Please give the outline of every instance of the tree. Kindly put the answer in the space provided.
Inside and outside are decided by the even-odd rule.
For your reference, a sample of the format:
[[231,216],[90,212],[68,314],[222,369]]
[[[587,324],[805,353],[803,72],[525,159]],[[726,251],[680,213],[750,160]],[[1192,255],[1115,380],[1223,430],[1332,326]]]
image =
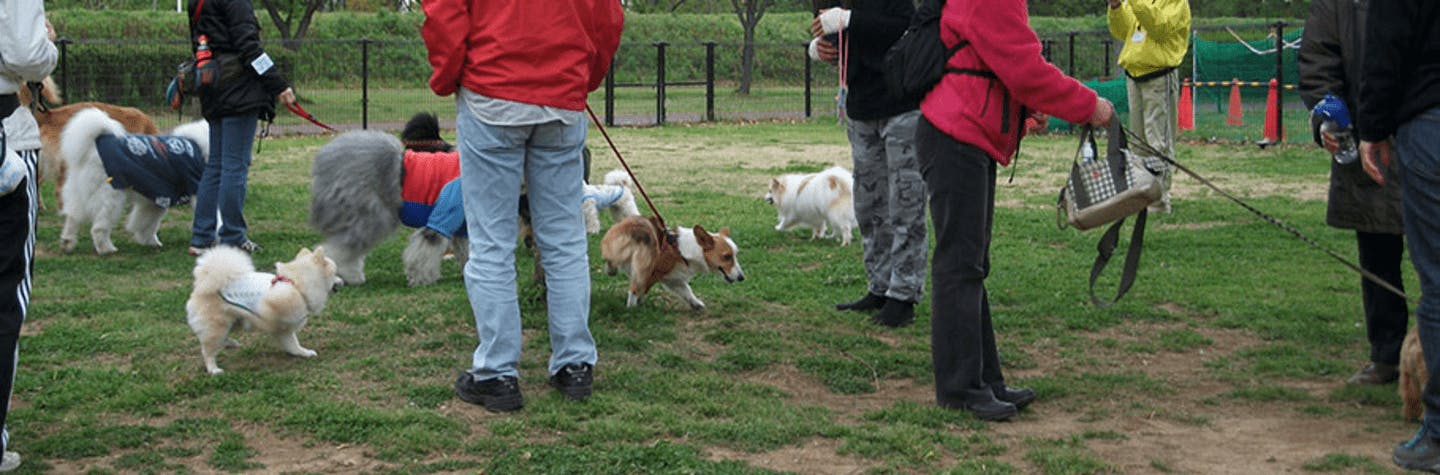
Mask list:
[[328,0],[261,0],[261,3],[265,8],[280,34],[281,40],[284,47],[293,51],[298,51],[307,33],[314,15]]
[[767,10],[774,5],[775,0],[731,0],[731,4],[741,24],[743,31],[743,39],[740,83],[737,92],[745,95],[749,94],[752,80],[755,51],[755,28]]

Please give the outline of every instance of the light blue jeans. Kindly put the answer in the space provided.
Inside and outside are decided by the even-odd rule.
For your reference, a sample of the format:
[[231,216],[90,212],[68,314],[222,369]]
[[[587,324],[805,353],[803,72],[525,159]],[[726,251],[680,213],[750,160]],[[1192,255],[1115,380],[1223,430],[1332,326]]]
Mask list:
[[526,185],[533,226],[545,273],[551,355],[547,369],[552,375],[568,364],[581,363],[595,364],[598,355],[588,325],[591,286],[588,264],[588,248],[583,217],[576,200],[583,192],[582,152],[588,125],[583,119],[570,126],[557,122],[520,126],[498,126],[484,123],[466,108],[464,101],[459,101],[457,131],[466,224],[471,248],[463,272],[480,342],[473,355],[472,373],[476,380],[518,375],[517,365],[521,354],[522,337],[514,254],[518,237],[518,202],[523,178]]
[[[1395,136],[1396,159],[1399,163],[1405,238],[1421,287],[1420,303],[1415,310],[1421,345],[1425,348],[1440,348],[1440,108],[1434,108],[1417,116],[1399,127]],[[1440,378],[1430,378],[1425,386],[1422,398],[1425,408],[1425,425],[1431,437],[1440,437]],[[1426,351],[1423,356],[1428,368],[1440,368],[1440,351]]]
[[[243,116],[232,116],[210,121],[209,153],[194,202],[191,245],[205,247],[220,244],[239,246],[247,241],[247,227],[243,212],[248,182],[248,170],[251,163],[253,145],[259,118],[253,115]],[[221,222],[217,223],[217,211]]]

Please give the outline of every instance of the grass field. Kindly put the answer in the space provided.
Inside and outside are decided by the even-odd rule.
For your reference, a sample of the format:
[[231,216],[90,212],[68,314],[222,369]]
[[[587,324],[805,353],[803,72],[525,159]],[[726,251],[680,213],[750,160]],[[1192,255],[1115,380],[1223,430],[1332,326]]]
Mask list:
[[[191,209],[172,209],[159,235],[167,247],[154,251],[117,238],[120,253],[97,258],[83,235],[77,253],[56,254],[60,219],[53,209],[42,215],[32,315],[24,328],[10,434],[30,473],[978,473],[1389,473],[1388,450],[1414,427],[1400,419],[1395,387],[1347,388],[1342,380],[1367,358],[1356,274],[1184,176],[1176,178],[1174,213],[1151,219],[1139,281],[1122,302],[1106,310],[1090,306],[1085,284],[1099,233],[1056,229],[1054,204],[1075,146],[1065,135],[1029,138],[1017,166],[1001,171],[989,288],[1007,381],[1037,390],[1040,400],[1011,423],[989,424],[933,405],[928,302],[920,304],[916,325],[890,330],[830,307],[865,292],[860,248],[773,231],[775,212],[761,199],[769,176],[849,163],[843,127],[828,119],[809,121],[614,129],[610,131],[669,223],[732,229],[748,279],[731,285],[712,275],[692,283],[709,310],[699,314],[661,290],[639,308],[625,308],[625,279],[600,273],[597,236],[591,239],[593,290],[591,323],[600,351],[594,396],[585,403],[568,402],[544,384],[548,345],[543,304],[529,281],[530,255],[516,252],[526,341],[520,369],[527,405],[519,414],[493,415],[453,397],[451,383],[469,363],[476,334],[456,262],[436,285],[408,289],[399,260],[405,233],[394,235],[368,259],[368,284],[343,289],[299,337],[320,356],[306,361],[287,357],[260,335],[240,334],[241,348],[221,354],[222,376],[206,375],[183,312],[194,259],[184,254]],[[1352,234],[1323,226],[1326,160],[1313,146],[1181,145],[1178,160],[1346,257],[1355,255]],[[253,163],[247,215],[263,269],[320,239],[306,224],[310,159],[326,137],[269,139]],[[597,174],[618,166],[598,134],[591,133]],[[1102,294],[1117,285],[1113,273],[1099,283]]]

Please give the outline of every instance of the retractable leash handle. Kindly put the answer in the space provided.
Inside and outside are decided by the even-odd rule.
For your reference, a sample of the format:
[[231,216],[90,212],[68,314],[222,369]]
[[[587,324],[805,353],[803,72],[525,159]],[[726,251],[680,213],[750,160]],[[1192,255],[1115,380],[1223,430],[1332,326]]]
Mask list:
[[1364,278],[1399,296],[1412,304],[1417,303],[1403,291],[1376,275],[1366,270],[1332,250],[1323,246],[1291,226],[1276,218],[1259,210],[1219,187],[1209,180],[1179,163],[1171,157],[1160,152],[1144,141],[1145,140],[1126,127],[1125,134],[1134,139],[1134,144],[1149,154],[1158,158],[1202,183],[1216,192],[1273,225],[1280,228],[1313,247],[1325,253],[1337,261],[1359,274]]

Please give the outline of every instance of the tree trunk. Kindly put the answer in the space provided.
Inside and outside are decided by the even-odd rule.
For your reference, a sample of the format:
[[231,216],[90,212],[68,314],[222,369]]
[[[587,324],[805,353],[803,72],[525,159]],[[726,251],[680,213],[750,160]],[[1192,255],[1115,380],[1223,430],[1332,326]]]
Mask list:
[[751,87],[755,54],[755,29],[767,9],[773,5],[774,0],[731,0],[732,6],[742,26],[744,42],[742,49],[741,74],[740,83],[736,93],[744,95],[749,95]]

